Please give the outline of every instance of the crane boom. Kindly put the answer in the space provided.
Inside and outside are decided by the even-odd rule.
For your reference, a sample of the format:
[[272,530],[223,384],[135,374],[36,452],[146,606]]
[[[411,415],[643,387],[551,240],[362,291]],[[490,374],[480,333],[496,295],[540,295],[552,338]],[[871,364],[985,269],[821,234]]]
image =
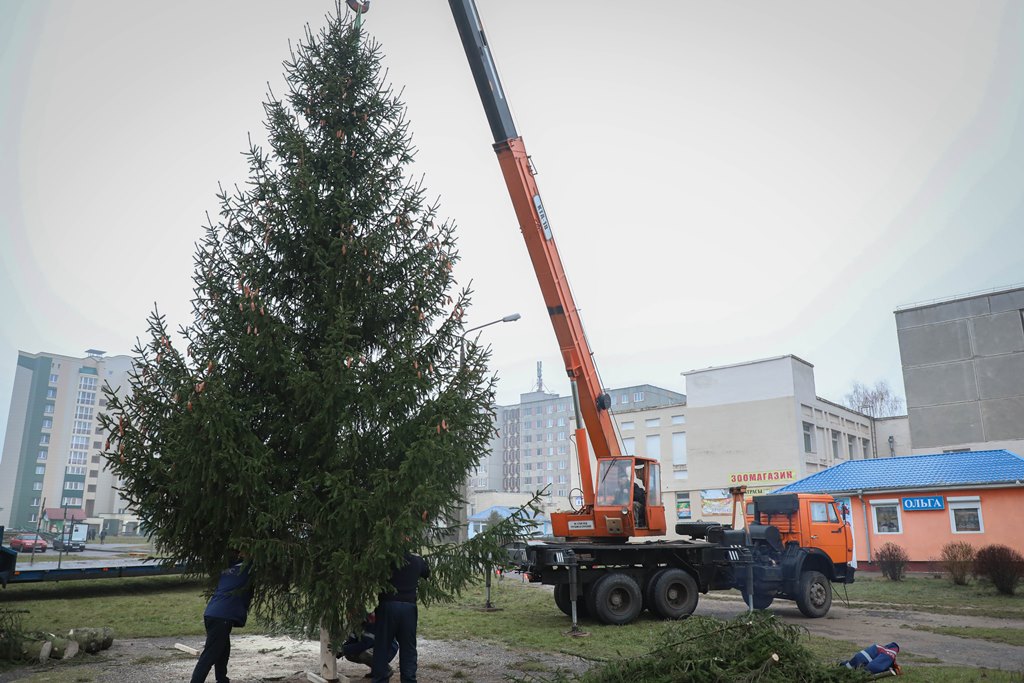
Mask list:
[[[578,411],[587,430],[597,458],[618,457],[620,450],[609,412],[610,400],[601,388],[598,374],[568,282],[535,179],[531,162],[522,139],[518,134],[473,0],[449,0],[455,21],[494,139],[494,147],[544,299],[568,375],[578,393]],[[585,440],[578,439],[584,500],[587,505],[593,504],[593,485]]]

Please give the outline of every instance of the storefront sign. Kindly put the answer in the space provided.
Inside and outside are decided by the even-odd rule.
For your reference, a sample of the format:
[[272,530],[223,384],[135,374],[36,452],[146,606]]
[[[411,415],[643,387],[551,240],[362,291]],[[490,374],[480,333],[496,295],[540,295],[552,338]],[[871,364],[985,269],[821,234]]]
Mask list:
[[941,496],[923,496],[921,497],[906,497],[902,498],[902,507],[904,511],[939,510],[944,510],[944,498]]
[[774,470],[750,472],[741,472],[729,474],[729,482],[731,486],[742,485],[779,486],[790,483],[794,480],[794,472],[792,469]]

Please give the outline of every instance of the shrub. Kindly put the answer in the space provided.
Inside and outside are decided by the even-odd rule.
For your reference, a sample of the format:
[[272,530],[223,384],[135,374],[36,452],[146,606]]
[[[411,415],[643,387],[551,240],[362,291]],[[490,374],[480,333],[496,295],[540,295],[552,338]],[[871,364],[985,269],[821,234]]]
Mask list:
[[888,542],[879,547],[875,553],[875,561],[879,566],[884,577],[894,581],[899,581],[904,578],[909,557],[906,551],[901,546]]
[[1013,595],[1016,587],[1024,574],[1024,556],[1009,546],[994,544],[982,548],[977,551],[974,562],[974,572],[976,576],[984,577],[991,581],[1000,594]]
[[943,546],[941,552],[941,565],[950,576],[955,585],[966,585],[968,577],[974,565],[976,550],[969,542],[949,542]]

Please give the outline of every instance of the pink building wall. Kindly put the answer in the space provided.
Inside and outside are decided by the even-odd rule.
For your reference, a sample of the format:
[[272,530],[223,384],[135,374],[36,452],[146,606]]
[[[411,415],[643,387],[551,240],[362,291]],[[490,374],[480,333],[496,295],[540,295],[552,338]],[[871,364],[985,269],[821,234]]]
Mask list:
[[[967,542],[978,548],[992,544],[1006,545],[1024,553],[1024,486],[1010,486],[1002,488],[973,488],[878,492],[864,493],[863,500],[855,494],[849,497],[855,540],[855,553],[858,563],[870,563],[874,553],[883,543],[890,542],[900,546],[907,552],[912,563],[911,569],[937,568],[943,545],[952,542]],[[954,532],[950,508],[951,500],[974,498],[979,498],[982,532]],[[900,506],[900,531],[896,533],[879,533],[875,528],[875,520],[872,514],[872,501],[894,501]],[[942,496],[944,504],[942,510],[902,510],[902,498],[918,498],[928,496]],[[844,499],[843,494],[836,494],[836,499]],[[867,512],[865,529],[865,507]]]

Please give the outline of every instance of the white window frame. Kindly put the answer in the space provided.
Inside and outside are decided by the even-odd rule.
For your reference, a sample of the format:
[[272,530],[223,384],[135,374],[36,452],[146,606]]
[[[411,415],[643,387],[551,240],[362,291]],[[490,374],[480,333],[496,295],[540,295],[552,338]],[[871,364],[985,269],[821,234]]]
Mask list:
[[[959,496],[953,497],[951,496],[946,499],[949,512],[951,533],[959,535],[962,534],[983,534],[985,530],[981,501],[980,496]],[[961,531],[956,528],[956,524],[954,512],[957,509],[976,509],[978,513],[979,530],[967,530]]]
[[625,431],[626,430],[635,430],[635,421],[625,421],[621,423],[621,430]]
[[815,453],[815,431],[813,423],[804,421],[802,424],[803,444],[805,453]]
[[633,401],[636,402],[641,402],[645,399],[644,398],[645,395],[643,391],[638,391],[640,392],[635,392],[633,395]]
[[[903,535],[902,507],[898,499],[880,499],[870,501],[872,517],[872,530],[875,535]],[[896,507],[898,531],[880,531],[878,525],[877,514],[877,507],[895,506]]]
[[645,428],[656,428],[660,427],[660,418],[654,417],[656,418],[651,418],[645,419]]
[[686,420],[685,415],[672,415],[671,418],[671,424],[674,425],[686,424]]

